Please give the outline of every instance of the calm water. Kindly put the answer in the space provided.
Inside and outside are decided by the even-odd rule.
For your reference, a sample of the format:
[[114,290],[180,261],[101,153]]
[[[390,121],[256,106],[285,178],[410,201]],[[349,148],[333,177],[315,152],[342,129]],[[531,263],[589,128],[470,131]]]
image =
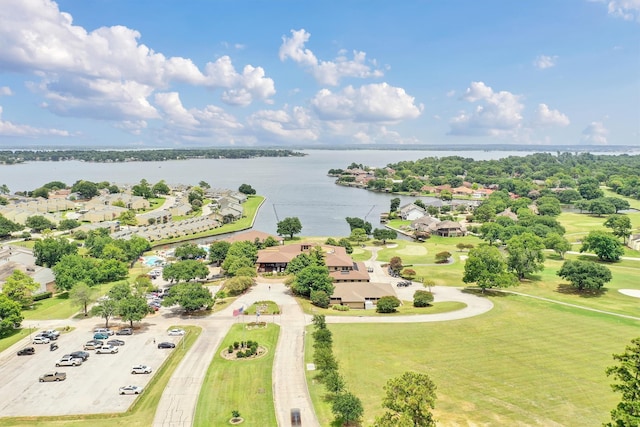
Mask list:
[[[255,229],[275,234],[277,222],[287,217],[298,217],[303,225],[302,236],[346,236],[350,231],[344,217],[361,217],[379,227],[379,213],[389,211],[390,199],[396,196],[334,185],[335,179],[327,176],[327,171],[332,168],[345,168],[353,162],[367,166],[382,166],[404,160],[414,160],[426,157],[441,157],[456,155],[482,160],[503,158],[509,156],[524,156],[531,153],[522,151],[471,151],[459,152],[453,151],[305,150],[306,157],[215,160],[200,159],[162,162],[88,163],[76,161],[60,162],[37,162],[6,166],[0,166],[0,184],[6,184],[12,192],[33,190],[51,181],[61,181],[69,185],[81,179],[96,182],[108,181],[118,184],[134,184],[145,178],[151,185],[163,179],[169,184],[182,184],[195,185],[204,180],[214,188],[236,189],[243,183],[249,184],[261,195],[265,196],[266,200],[256,219]],[[404,205],[416,198],[400,197]]]

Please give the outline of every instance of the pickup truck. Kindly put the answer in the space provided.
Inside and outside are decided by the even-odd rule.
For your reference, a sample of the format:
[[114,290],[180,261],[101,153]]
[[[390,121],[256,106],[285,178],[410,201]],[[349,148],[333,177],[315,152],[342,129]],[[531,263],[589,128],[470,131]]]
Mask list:
[[83,361],[81,358],[76,358],[70,355],[65,355],[55,363],[56,368],[57,367],[64,366],[78,366],[82,365]]
[[66,378],[66,373],[64,372],[48,372],[39,377],[39,381],[42,382],[51,382],[56,381],[56,382],[65,380]]
[[119,352],[119,348],[114,346],[108,345],[102,345],[104,346],[97,347],[96,350],[96,354],[108,354],[106,353],[113,354]]

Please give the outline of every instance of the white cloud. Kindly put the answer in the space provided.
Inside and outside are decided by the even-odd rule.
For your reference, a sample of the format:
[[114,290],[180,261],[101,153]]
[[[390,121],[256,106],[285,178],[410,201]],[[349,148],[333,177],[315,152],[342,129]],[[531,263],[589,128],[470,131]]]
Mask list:
[[347,86],[339,92],[334,93],[327,89],[321,89],[311,101],[312,106],[321,119],[328,120],[349,120],[367,122],[383,122],[394,123],[402,120],[416,118],[421,114],[423,107],[414,105],[414,97],[410,96],[401,88],[391,86],[385,83],[365,85],[355,89],[353,86]]
[[0,137],[31,137],[54,136],[68,137],[72,135],[67,131],[53,128],[38,128],[27,125],[15,124],[9,121],[2,120],[2,114],[3,110],[0,105]]
[[535,112],[535,116],[533,121],[535,125],[540,126],[568,126],[570,122],[569,118],[558,110],[551,110],[546,104],[542,103],[538,105],[538,106]]
[[375,67],[377,62],[371,61],[371,65],[367,64],[366,56],[366,52],[356,51],[353,52],[353,59],[349,59],[345,54],[345,51],[340,51],[337,57],[332,61],[323,61],[318,59],[313,52],[305,47],[306,42],[310,39],[310,34],[303,29],[297,30],[291,30],[291,37],[282,36],[283,42],[279,50],[279,57],[282,62],[288,58],[304,67],[308,69],[318,82],[326,85],[337,86],[340,80],[345,77],[366,78],[373,78],[383,76],[383,72]]
[[59,114],[117,120],[146,119],[157,117],[157,113],[147,100],[155,91],[168,89],[175,82],[222,90],[221,97],[223,101],[235,105],[247,105],[256,100],[268,100],[275,92],[273,80],[266,77],[263,68],[246,65],[242,73],[237,72],[227,56],[206,65],[204,74],[190,59],[181,57],[167,57],[139,42],[141,35],[138,31],[123,26],[101,27],[89,32],[85,28],[73,24],[72,16],[59,10],[58,5],[50,0],[23,0],[3,3],[0,18],[0,69],[33,74],[42,81],[31,84],[31,88],[40,90],[47,99],[46,107]]
[[558,58],[558,56],[539,55],[535,60],[533,63],[536,68],[543,69],[554,67]]
[[608,130],[604,126],[602,122],[595,121],[591,123],[583,130],[581,140],[582,143],[590,145],[606,145],[608,142],[607,138]]
[[492,88],[481,82],[472,82],[463,95],[462,100],[477,104],[472,112],[462,111],[450,121],[451,129],[450,133],[456,135],[486,135],[491,136],[514,135],[521,127],[523,119],[522,113],[524,106],[520,101],[520,96],[506,91],[494,92]]
[[316,141],[319,137],[319,129],[307,110],[302,107],[293,107],[290,112],[288,109],[274,110],[265,110],[259,111],[250,116],[247,121],[249,126],[259,135],[266,135],[267,138],[276,140],[282,142],[311,142]]
[[608,2],[608,13],[626,20],[632,21],[636,21],[640,22],[640,0],[612,0]]
[[121,129],[125,131],[134,135],[140,135],[144,129],[148,127],[147,121],[143,120],[129,121],[131,120],[125,120],[123,121],[114,123],[114,127]]
[[13,95],[13,93],[10,87],[6,86],[0,86],[0,96],[9,96]]

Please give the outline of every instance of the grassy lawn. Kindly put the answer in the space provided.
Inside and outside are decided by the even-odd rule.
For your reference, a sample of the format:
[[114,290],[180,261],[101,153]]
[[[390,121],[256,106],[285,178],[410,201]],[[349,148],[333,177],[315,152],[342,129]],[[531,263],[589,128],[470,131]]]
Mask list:
[[263,329],[244,330],[244,324],[235,324],[223,341],[220,347],[220,351],[224,351],[235,342],[249,340],[257,341],[259,345],[267,348],[267,354],[260,358],[252,360],[227,360],[220,356],[219,352],[214,357],[208,369],[198,401],[194,422],[194,426],[219,426],[228,425],[232,410],[238,410],[244,420],[241,426],[253,426],[260,427],[277,425],[273,402],[272,383],[272,366],[279,330],[277,325],[271,323]]
[[275,302],[271,301],[260,301],[253,304],[247,308],[243,311],[245,315],[255,315],[257,307],[260,306],[261,309],[260,312],[261,315],[265,315],[280,314],[280,308]]
[[[437,385],[436,418],[441,426],[464,425],[556,425],[595,426],[605,422],[619,398],[610,388],[611,380],[605,376],[605,368],[614,364],[611,354],[621,352],[631,339],[638,336],[638,322],[516,296],[491,297],[496,308],[482,316],[458,321],[415,324],[330,324],[334,341],[334,352],[340,364],[340,371],[345,377],[348,389],[361,398],[365,409],[364,425],[370,425],[376,416],[382,414],[383,386],[387,380],[410,370],[427,373]],[[322,397],[324,389],[313,381],[313,372],[307,374],[310,390],[321,425],[329,425],[332,419],[329,406]],[[306,361],[311,361],[311,350],[307,348]]]
[[404,301],[402,305],[398,308],[396,313],[378,313],[374,310],[362,310],[354,309],[346,311],[340,311],[329,308],[325,309],[315,306],[307,299],[296,297],[296,299],[303,309],[306,314],[316,315],[316,314],[328,316],[343,316],[360,317],[364,316],[385,317],[391,317],[401,315],[428,314],[435,314],[459,310],[465,308],[466,304],[460,302],[450,301],[434,303],[432,306],[420,308],[413,307],[412,302]]
[[176,347],[154,376],[143,392],[129,409],[124,413],[50,417],[24,417],[0,418],[0,425],[7,427],[20,426],[28,427],[41,426],[76,426],[111,427],[118,424],[133,427],[151,426],[153,421],[158,403],[166,386],[174,371],[185,355],[191,348],[201,333],[201,328],[194,326],[181,326],[188,333],[183,337],[185,341],[184,350],[182,345]]

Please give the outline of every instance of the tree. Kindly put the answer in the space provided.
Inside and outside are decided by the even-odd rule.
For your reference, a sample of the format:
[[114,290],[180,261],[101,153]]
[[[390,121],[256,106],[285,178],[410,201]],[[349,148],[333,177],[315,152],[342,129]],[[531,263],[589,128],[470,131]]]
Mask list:
[[451,201],[453,198],[452,192],[450,190],[444,189],[440,191],[439,196],[441,200],[446,201]]
[[334,291],[333,281],[329,274],[329,269],[325,266],[321,266],[311,265],[300,270],[296,276],[291,288],[295,294],[310,297],[312,291],[317,291],[322,290],[328,295],[332,295]]
[[20,304],[23,309],[30,307],[33,303],[33,292],[41,287],[35,280],[25,273],[16,269],[5,280],[2,291],[8,298]]
[[69,297],[74,305],[81,307],[83,311],[85,317],[88,316],[88,305],[94,300],[95,296],[97,290],[87,285],[86,283],[80,282],[75,285],[69,292]]
[[109,319],[117,314],[118,304],[116,301],[109,298],[103,299],[91,309],[92,314],[101,317],[105,319],[105,328],[109,328]]
[[359,228],[363,229],[366,235],[370,235],[372,231],[372,226],[370,222],[368,222],[361,218],[355,217],[346,217],[345,219],[349,225],[351,231]]
[[187,282],[197,278],[204,279],[208,276],[209,271],[207,267],[199,261],[191,260],[185,260],[183,261],[179,261],[165,266],[163,270],[163,279],[175,281],[185,281]]
[[595,230],[590,232],[583,240],[583,243],[580,249],[580,252],[593,251],[601,260],[609,262],[618,261],[624,253],[624,250],[621,243],[617,240],[615,236],[603,231]]
[[118,222],[119,220],[122,225],[137,226],[137,221],[136,214],[134,210],[129,209],[129,210],[122,212],[118,217]]
[[428,291],[420,290],[416,290],[413,297],[413,307],[425,307],[430,306],[434,299],[434,297],[432,293]]
[[570,282],[572,286],[581,291],[585,289],[598,290],[612,279],[611,271],[606,267],[591,261],[573,260],[568,260],[564,262],[557,275]]
[[406,426],[434,427],[436,423],[431,410],[435,408],[436,392],[436,386],[428,375],[414,372],[406,372],[401,376],[389,380],[384,387],[386,393],[381,406],[389,410],[381,418],[377,418],[374,425],[378,427]]
[[174,253],[175,257],[182,260],[191,259],[204,259],[207,254],[206,250],[193,243],[184,243],[175,249]]
[[361,400],[356,396],[349,392],[338,393],[332,401],[332,411],[338,421],[344,424],[348,425],[359,420],[362,416],[364,412]]
[[132,186],[131,191],[133,195],[141,197],[148,199],[154,197],[154,193],[150,185],[146,179],[141,179],[140,183]]
[[480,231],[480,239],[488,241],[489,245],[491,245],[495,242],[501,239],[504,231],[504,227],[499,224],[495,222],[486,222],[480,226],[479,233]]
[[212,264],[219,265],[223,262],[231,245],[232,244],[226,241],[218,240],[220,241],[215,241],[210,245],[209,250],[209,259]]
[[99,191],[97,185],[98,184],[89,181],[79,180],[72,186],[71,191],[77,193],[83,199],[90,199],[98,195]]
[[229,254],[228,254],[221,266],[227,276],[233,276],[231,277],[238,275],[238,273],[243,271],[248,268],[256,269],[253,261],[247,257]]
[[400,198],[394,197],[396,198],[392,198],[390,202],[390,212],[394,212],[398,210],[399,207],[401,202]]
[[74,219],[64,219],[59,222],[58,226],[58,230],[62,231],[66,230],[70,230],[78,227],[82,224],[80,222]]
[[203,308],[210,309],[214,303],[214,299],[209,290],[198,283],[193,283],[183,282],[170,287],[167,295],[161,304],[168,307],[178,303],[186,312],[192,312]]
[[616,212],[616,207],[611,202],[604,198],[601,197],[590,201],[589,206],[589,212],[598,216],[612,214]]
[[60,291],[69,291],[77,282],[84,282],[90,286],[96,283],[94,273],[97,266],[97,261],[91,258],[87,258],[74,254],[63,255],[59,261],[52,269],[55,276],[55,287]]
[[236,276],[238,277],[233,277],[225,281],[224,286],[225,289],[228,290],[231,295],[239,295],[254,285],[254,281],[251,277],[243,276]]
[[56,227],[55,223],[40,215],[34,215],[27,218],[25,222],[25,226],[31,229],[35,233],[39,233],[43,231],[48,229],[50,230]]
[[397,307],[400,306],[400,301],[397,297],[393,296],[383,296],[377,301],[376,308],[376,312],[381,313],[391,313],[396,312]]
[[287,265],[285,272],[288,274],[297,274],[303,269],[312,265],[324,265],[324,263],[320,264],[316,264],[316,259],[312,257],[309,253],[303,252],[298,255],[291,260]]
[[398,274],[399,274],[403,267],[402,261],[403,260],[399,257],[396,256],[391,258],[389,264],[389,268],[393,273]]
[[549,234],[544,238],[543,242],[546,248],[553,250],[560,255],[561,258],[564,259],[564,255],[571,249],[571,245],[569,241],[558,233],[553,232]]
[[33,255],[36,260],[36,265],[41,265],[47,267],[52,267],[57,264],[63,256],[78,253],[78,246],[63,237],[46,237],[48,238],[36,241],[33,246]]
[[248,184],[241,184],[238,191],[241,193],[248,195],[254,195],[256,194],[256,190],[252,188],[252,186]]
[[0,337],[4,337],[9,332],[20,326],[23,319],[21,312],[21,307],[19,303],[12,300],[3,293],[0,293]]
[[527,274],[531,274],[544,269],[544,255],[543,251],[545,247],[541,238],[532,233],[527,232],[511,237],[507,242],[507,246],[506,250],[508,254],[507,261],[508,268],[515,273],[520,280],[524,279]]
[[394,230],[386,228],[376,228],[373,232],[373,237],[378,240],[382,240],[383,244],[386,244],[387,239],[388,240],[392,240],[397,238],[397,232]]
[[293,239],[294,234],[300,233],[302,229],[302,225],[298,217],[288,217],[277,223],[277,233],[280,235],[289,235],[289,239]]
[[108,297],[118,302],[127,298],[132,295],[131,286],[126,281],[122,281],[115,284],[107,293]]
[[310,293],[310,299],[313,304],[319,307],[324,308],[328,308],[330,303],[330,297],[325,291],[321,290],[312,290]]
[[630,218],[628,216],[619,214],[615,214],[608,217],[603,226],[612,229],[612,234],[617,237],[621,237],[623,240],[625,244],[627,239],[631,234],[632,227]]
[[497,247],[491,246],[480,246],[469,251],[469,254],[464,267],[463,282],[468,283],[474,283],[484,291],[486,288],[501,287],[508,287],[516,284],[516,277],[507,271],[507,265],[504,258]]
[[171,190],[164,180],[162,180],[153,185],[152,189],[152,193],[155,195],[166,195],[170,194]]
[[151,311],[144,296],[132,295],[131,294],[118,302],[118,306],[117,311],[122,320],[130,322],[130,327],[133,328],[133,322],[142,320]]
[[12,232],[14,232],[22,230],[24,228],[20,225],[7,219],[0,213],[0,238],[10,236]]
[[368,240],[368,236],[364,229],[362,228],[356,228],[351,231],[350,237],[349,235],[349,240],[356,242],[359,245]]
[[624,353],[618,354],[613,354],[613,358],[619,364],[607,368],[606,371],[607,376],[612,376],[617,382],[611,385],[612,389],[616,392],[621,393],[621,399],[616,408],[611,411],[611,422],[604,424],[609,427],[623,427],[640,426],[640,337],[631,340],[631,344],[626,347]]
[[323,382],[328,392],[333,395],[336,395],[340,393],[345,390],[346,385],[344,379],[337,370],[329,370],[323,378]]
[[446,263],[451,257],[451,253],[447,251],[443,251],[435,254],[435,262],[439,264]]

